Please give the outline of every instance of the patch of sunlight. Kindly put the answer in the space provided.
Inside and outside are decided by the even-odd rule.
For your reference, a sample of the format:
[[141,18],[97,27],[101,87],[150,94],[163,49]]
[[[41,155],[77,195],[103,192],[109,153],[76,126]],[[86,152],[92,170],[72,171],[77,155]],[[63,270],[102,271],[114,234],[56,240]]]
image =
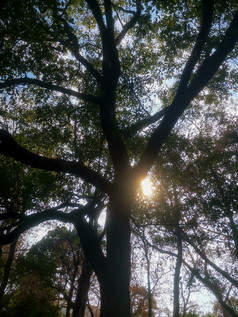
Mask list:
[[141,185],[143,192],[144,195],[147,196],[151,196],[153,192],[153,188],[152,183],[148,178],[144,178],[146,179],[142,180]]

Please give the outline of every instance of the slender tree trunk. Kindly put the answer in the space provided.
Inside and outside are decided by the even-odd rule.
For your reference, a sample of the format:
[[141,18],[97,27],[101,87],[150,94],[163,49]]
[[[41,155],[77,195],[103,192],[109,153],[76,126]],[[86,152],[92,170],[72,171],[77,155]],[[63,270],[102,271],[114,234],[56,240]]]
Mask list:
[[70,288],[69,293],[69,300],[67,304],[66,313],[65,317],[70,317],[70,311],[72,307],[72,299],[74,287],[75,282],[79,264],[79,260],[75,261],[74,262],[74,269],[73,276],[72,276]]
[[75,301],[75,305],[73,311],[72,317],[84,317],[85,313],[86,304],[88,296],[88,294],[90,283],[90,278],[92,273],[92,269],[87,260],[84,258],[82,266],[82,272],[80,277],[78,281],[78,288]]
[[233,214],[231,210],[228,215],[229,221],[230,221],[230,225],[232,232],[235,245],[235,252],[237,258],[238,256],[238,231],[237,226],[233,218]]
[[142,236],[144,246],[146,262],[147,270],[147,282],[148,300],[148,317],[152,317],[152,297],[151,290],[150,273],[150,261],[148,249],[148,246],[145,240],[145,234],[143,231],[143,238]]
[[182,239],[180,229],[179,227],[176,228],[177,242],[177,249],[178,251],[176,265],[174,277],[174,294],[173,313],[173,317],[179,317],[179,305],[180,301],[179,296],[180,290],[179,286],[180,278],[180,273],[182,262]]
[[1,303],[8,281],[11,268],[11,267],[13,260],[18,239],[16,239],[10,246],[10,248],[7,260],[4,268],[4,272],[2,281],[0,287],[0,303]]
[[148,317],[152,317],[152,297],[151,290],[150,275],[150,267],[148,263],[147,265],[147,277],[148,293]]

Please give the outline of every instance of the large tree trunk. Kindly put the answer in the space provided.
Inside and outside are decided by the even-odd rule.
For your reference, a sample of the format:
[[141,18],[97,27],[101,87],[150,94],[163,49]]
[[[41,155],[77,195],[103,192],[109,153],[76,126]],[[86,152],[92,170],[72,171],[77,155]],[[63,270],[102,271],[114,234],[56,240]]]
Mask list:
[[111,202],[108,216],[107,247],[107,254],[106,265],[104,273],[99,279],[101,295],[101,317],[130,317],[130,294],[129,290],[131,269],[130,264],[130,221],[129,216],[130,204],[126,202],[123,202],[118,199],[119,194],[116,199]]
[[76,220],[75,225],[86,257],[93,269],[99,281],[101,297],[101,308],[100,317],[130,317],[130,294],[129,290],[131,269],[130,264],[130,199],[124,199],[125,195],[125,190],[120,196],[119,191],[113,200],[110,196],[110,203],[107,218],[107,240],[106,257],[102,252],[100,240],[96,234],[95,231],[83,217]]

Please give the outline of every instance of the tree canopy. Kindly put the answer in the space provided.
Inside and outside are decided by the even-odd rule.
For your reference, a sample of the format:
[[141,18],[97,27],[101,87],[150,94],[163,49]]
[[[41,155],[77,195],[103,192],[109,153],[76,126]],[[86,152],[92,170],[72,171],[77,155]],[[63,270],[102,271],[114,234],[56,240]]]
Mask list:
[[[56,220],[74,225],[86,258],[96,275],[100,286],[101,316],[130,316],[131,227],[142,240],[149,273],[148,246],[167,253],[175,258],[173,314],[178,317],[180,312],[180,274],[183,267],[214,293],[220,305],[233,316],[237,316],[226,301],[207,265],[211,267],[233,286],[237,286],[237,282],[231,272],[219,267],[208,258],[206,240],[216,239],[212,230],[225,234],[225,248],[231,248],[232,259],[237,257],[236,195],[237,163],[236,151],[237,133],[233,121],[226,125],[227,132],[219,134],[218,130],[222,125],[212,118],[227,116],[229,101],[234,98],[237,87],[238,2],[234,0],[164,1],[132,0],[128,1],[71,0],[67,1],[49,0],[8,0],[0,4],[0,125],[1,183],[0,212],[1,228],[0,241],[2,245],[13,243],[25,231],[46,221]],[[138,191],[141,181],[150,173],[159,179],[156,188],[160,202],[152,207],[145,205],[146,214],[158,231],[148,239],[149,229],[141,231],[144,219],[139,212],[143,205],[143,201],[138,202]],[[211,135],[192,135],[194,126],[202,123],[202,115],[206,116]],[[192,264],[185,261],[183,252],[195,252],[197,259],[191,257]],[[105,227],[101,227],[98,222],[101,212],[106,212]],[[205,233],[201,229],[201,223],[209,225],[210,231]],[[162,249],[165,243],[174,249]],[[152,291],[148,277],[148,295]],[[204,270],[200,270],[200,263],[204,263]],[[149,315],[152,307],[149,303]],[[17,170],[14,177],[13,168]]]

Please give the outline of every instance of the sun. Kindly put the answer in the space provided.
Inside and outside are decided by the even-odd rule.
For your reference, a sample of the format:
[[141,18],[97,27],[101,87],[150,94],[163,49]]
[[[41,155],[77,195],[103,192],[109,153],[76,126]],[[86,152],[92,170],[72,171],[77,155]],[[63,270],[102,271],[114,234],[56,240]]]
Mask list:
[[146,179],[142,180],[141,185],[143,192],[144,195],[147,196],[151,196],[153,192],[152,183],[149,179],[145,178]]

